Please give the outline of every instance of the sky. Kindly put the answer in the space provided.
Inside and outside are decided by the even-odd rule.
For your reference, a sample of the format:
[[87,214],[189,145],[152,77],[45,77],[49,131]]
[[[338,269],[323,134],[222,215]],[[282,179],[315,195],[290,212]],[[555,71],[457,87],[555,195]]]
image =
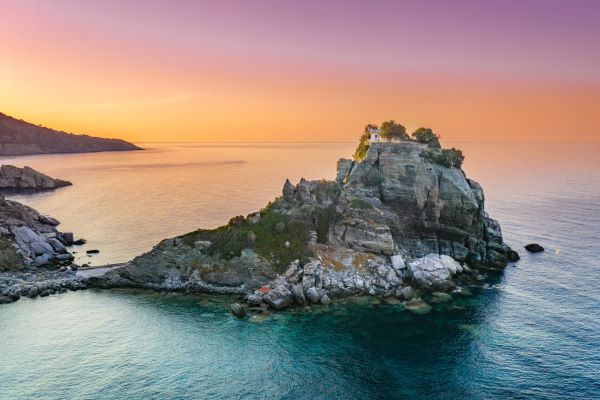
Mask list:
[[0,112],[57,129],[136,141],[351,141],[357,139],[366,123],[395,119],[411,131],[421,126],[430,127],[446,141],[600,141],[600,0],[403,1],[171,0],[107,0],[94,2],[75,0],[0,0]]

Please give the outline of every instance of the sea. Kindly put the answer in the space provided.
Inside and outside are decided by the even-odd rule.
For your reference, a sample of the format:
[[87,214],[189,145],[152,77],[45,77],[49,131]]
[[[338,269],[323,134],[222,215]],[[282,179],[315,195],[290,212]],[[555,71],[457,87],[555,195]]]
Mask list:
[[[437,304],[428,315],[415,315],[399,306],[370,298],[350,299],[310,310],[293,309],[268,316],[237,319],[226,311],[231,298],[224,296],[166,294],[129,290],[87,290],[18,301],[0,308],[0,399],[521,399],[600,399],[600,143],[468,143],[444,143],[461,149],[466,156],[464,171],[484,187],[487,212],[501,223],[505,241],[520,253],[522,260],[489,279],[469,296],[456,296],[451,303]],[[128,261],[163,240],[198,228],[212,228],[226,223],[232,217],[257,211],[281,193],[285,179],[334,179],[337,159],[351,156],[356,143],[141,143],[145,151],[11,157],[0,159],[0,163],[32,167],[51,176],[71,181],[73,186],[42,194],[9,196],[61,221],[60,228],[88,241],[77,250],[77,262],[98,266]],[[543,253],[529,254],[522,247],[535,241],[546,249]],[[100,250],[95,256],[85,254],[90,249]]]

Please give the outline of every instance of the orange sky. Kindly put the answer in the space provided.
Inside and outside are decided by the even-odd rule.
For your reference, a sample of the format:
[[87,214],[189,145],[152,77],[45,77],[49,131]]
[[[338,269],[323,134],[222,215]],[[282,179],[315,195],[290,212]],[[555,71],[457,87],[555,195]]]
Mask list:
[[[478,10],[484,20],[472,29],[491,28],[478,36],[442,13],[427,22],[440,27],[416,36],[408,20],[396,27],[358,25],[365,10],[351,9],[339,16],[335,9],[318,10],[268,8],[269,13],[259,10],[243,10],[243,1],[232,11],[230,2],[224,9],[181,0],[169,9],[170,2],[147,1],[141,9],[139,1],[108,1],[103,5],[63,0],[53,2],[0,0],[0,30],[2,59],[0,63],[0,112],[57,129],[136,141],[322,141],[355,140],[366,123],[394,119],[411,130],[421,126],[431,127],[449,141],[600,141],[600,65],[595,33],[581,18],[562,27],[550,24],[552,15],[514,15],[511,10]],[[390,9],[388,14],[407,15],[430,11],[418,9]],[[306,11],[313,19],[295,16]]]

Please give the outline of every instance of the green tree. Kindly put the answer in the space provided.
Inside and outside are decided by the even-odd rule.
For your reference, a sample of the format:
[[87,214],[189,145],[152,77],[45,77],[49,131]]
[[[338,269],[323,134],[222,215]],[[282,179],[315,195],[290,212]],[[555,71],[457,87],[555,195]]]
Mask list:
[[449,149],[443,149],[439,155],[437,159],[439,163],[447,167],[455,167],[460,169],[465,158],[461,150],[454,148]]
[[414,131],[411,136],[412,136],[414,140],[420,143],[428,144],[430,146],[436,148],[441,148],[439,140],[439,136],[433,132],[430,128],[421,127]]
[[395,123],[394,119],[389,121],[386,121],[381,124],[380,128],[381,132],[381,136],[389,141],[396,140],[410,140],[410,138],[406,131],[406,129],[403,125]]

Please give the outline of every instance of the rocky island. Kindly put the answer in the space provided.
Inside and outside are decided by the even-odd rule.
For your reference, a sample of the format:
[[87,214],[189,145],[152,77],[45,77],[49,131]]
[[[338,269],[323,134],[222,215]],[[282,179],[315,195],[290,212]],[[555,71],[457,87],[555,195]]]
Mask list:
[[[103,288],[130,287],[174,291],[240,294],[251,310],[280,309],[293,305],[328,304],[334,299],[347,296],[368,295],[403,301],[406,307],[416,312],[427,312],[430,308],[422,299],[431,296],[445,297],[445,292],[459,292],[481,281],[487,272],[503,269],[509,261],[516,261],[519,255],[503,242],[500,224],[486,214],[484,192],[478,183],[466,177],[461,168],[463,156],[457,149],[441,149],[437,135],[424,127],[409,137],[402,126],[389,120],[380,128],[367,125],[353,160],[341,159],[338,163],[336,180],[301,181],[296,184],[286,181],[281,195],[259,212],[232,218],[228,224],[213,230],[202,229],[161,242],[149,252],[102,276],[88,279],[88,284]],[[242,316],[247,307],[237,303],[231,306],[234,314]]]
[[0,168],[0,190],[5,191],[26,191],[35,192],[40,191],[53,190],[58,188],[72,185],[72,183],[64,180],[53,178],[37,171],[27,166],[20,168],[10,165],[2,165]]
[[0,113],[0,156],[28,155],[37,154],[68,153],[98,152],[105,151],[121,151],[142,150],[137,145],[118,139],[110,139],[81,135],[77,135],[51,129],[26,122]]

